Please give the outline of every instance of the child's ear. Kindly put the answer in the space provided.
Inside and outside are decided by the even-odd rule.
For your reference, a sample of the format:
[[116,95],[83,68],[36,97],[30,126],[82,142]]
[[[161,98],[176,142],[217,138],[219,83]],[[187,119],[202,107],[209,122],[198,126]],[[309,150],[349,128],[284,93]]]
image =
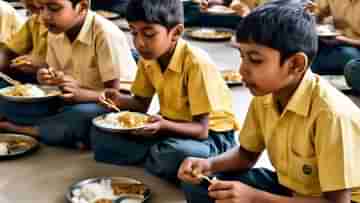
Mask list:
[[80,14],[86,13],[84,14],[86,14],[89,8],[89,4],[88,0],[83,0],[79,2],[75,7],[75,11]]
[[308,63],[308,58],[306,54],[302,52],[298,52],[290,57],[289,58],[287,61],[289,68],[290,73],[297,74],[297,75],[302,74],[307,70],[309,64]]
[[183,24],[180,24],[176,25],[173,29],[173,36],[172,40],[175,41],[176,41],[181,37],[184,30],[184,26]]

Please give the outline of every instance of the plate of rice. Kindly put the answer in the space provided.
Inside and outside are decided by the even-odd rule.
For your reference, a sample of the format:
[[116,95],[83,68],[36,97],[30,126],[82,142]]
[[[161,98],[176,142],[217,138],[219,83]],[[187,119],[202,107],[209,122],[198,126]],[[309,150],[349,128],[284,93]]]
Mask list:
[[125,111],[121,111],[123,112],[110,113],[99,116],[93,119],[93,125],[102,130],[109,132],[119,132],[119,133],[123,132],[127,132],[141,129],[145,126],[150,123],[150,119],[149,115],[141,113],[135,112]]
[[20,102],[32,102],[43,101],[48,100],[52,98],[57,97],[61,94],[61,92],[59,88],[55,86],[44,86],[32,84],[22,84],[20,85],[10,86],[0,89],[0,97],[9,101]]
[[19,134],[3,133],[4,134],[0,134],[0,159],[8,159],[18,157],[32,152],[36,150],[39,146],[39,144],[37,140],[31,137],[24,135]]
[[208,41],[226,41],[231,39],[234,33],[233,30],[225,28],[220,28],[202,27],[193,27],[195,28],[190,28],[186,29],[184,34],[189,37],[194,39]]
[[112,203],[117,201],[121,199],[123,200],[118,202],[124,202],[140,203],[144,202],[150,198],[151,193],[149,187],[141,182],[135,179],[126,177],[100,177],[96,178],[92,178],[83,180],[71,185],[68,191],[65,196],[69,203]]

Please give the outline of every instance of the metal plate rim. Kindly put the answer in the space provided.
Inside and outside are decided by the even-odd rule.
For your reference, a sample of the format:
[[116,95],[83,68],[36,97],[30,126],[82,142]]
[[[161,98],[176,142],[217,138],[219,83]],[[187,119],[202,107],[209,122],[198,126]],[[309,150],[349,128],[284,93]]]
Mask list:
[[[53,98],[59,97],[59,95],[53,95],[41,97],[29,97],[11,96],[6,96],[0,93],[0,99],[1,98],[10,102],[30,103],[37,102],[45,101],[49,100]],[[60,91],[59,87],[54,86],[42,85],[38,85],[39,88],[44,90],[49,89],[52,91]],[[0,89],[0,92],[3,90],[7,89],[12,87],[13,86],[10,86]]]
[[[226,41],[231,40],[231,39],[234,35],[234,30],[228,28],[214,27],[189,27],[191,28],[186,28],[184,32],[184,35],[190,38],[203,41]],[[199,37],[192,34],[190,33],[192,32],[201,29],[212,29],[217,31],[230,32],[231,34],[232,35],[228,37],[214,38],[209,38]]]
[[146,190],[144,196],[143,202],[146,202],[151,196],[151,190],[149,186],[141,181],[138,180],[133,178],[121,176],[103,176],[101,177],[87,178],[76,182],[69,186],[69,187],[65,195],[66,199],[69,203],[72,203],[72,199],[71,201],[72,195],[72,191],[76,188],[83,186],[83,185],[95,182],[99,182],[104,179],[119,180],[119,179],[133,181],[137,183],[142,184],[145,186]]
[[[115,112],[110,112],[96,117],[92,119],[92,124],[99,129],[103,130],[107,132],[116,133],[124,133],[133,131],[142,129],[146,126],[142,126],[133,128],[115,128],[105,127],[98,123],[98,120],[102,119],[102,120],[109,114]],[[120,113],[125,113],[130,111],[120,111],[122,112],[117,112]],[[135,113],[142,114],[138,112],[133,112],[131,113]]]
[[0,155],[0,160],[10,159],[18,157],[31,153],[35,151],[40,147],[40,143],[34,138],[30,136],[22,134],[10,133],[0,133],[0,137],[3,136],[8,136],[19,137],[20,139],[32,142],[33,144],[30,148],[21,152],[12,153],[5,155]]

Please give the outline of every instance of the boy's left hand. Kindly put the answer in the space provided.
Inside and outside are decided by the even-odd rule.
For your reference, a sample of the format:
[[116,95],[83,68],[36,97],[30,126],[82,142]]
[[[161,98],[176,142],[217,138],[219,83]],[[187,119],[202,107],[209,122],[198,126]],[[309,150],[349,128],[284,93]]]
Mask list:
[[233,1],[230,6],[231,9],[235,11],[236,11],[237,15],[242,16],[240,17],[244,17],[248,15],[251,11],[251,10],[245,3],[238,1]]
[[39,69],[47,65],[45,63],[38,60],[34,57],[30,55],[24,55],[16,58],[11,61],[10,68],[12,68],[20,71],[26,73],[32,74],[36,74]]
[[158,133],[163,126],[164,124],[165,119],[163,118],[159,115],[152,115],[150,118],[150,123],[145,126],[145,127],[134,132],[134,134],[143,136],[148,137],[152,136]]
[[251,203],[255,202],[256,196],[258,195],[258,191],[257,190],[237,181],[225,181],[215,180],[208,188],[209,192],[210,193],[208,193],[211,198],[215,199],[215,203]]
[[62,80],[62,82],[60,85],[61,88],[64,93],[63,92],[62,98],[66,101],[70,102],[74,102],[79,101],[82,95],[82,88],[81,88],[79,83],[75,79],[70,76],[65,75]]

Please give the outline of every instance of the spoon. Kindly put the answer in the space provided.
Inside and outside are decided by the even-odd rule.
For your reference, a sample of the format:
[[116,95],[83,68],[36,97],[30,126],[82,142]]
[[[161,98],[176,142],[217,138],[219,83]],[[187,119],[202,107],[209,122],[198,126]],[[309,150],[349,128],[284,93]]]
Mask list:
[[0,72],[0,78],[1,78],[10,84],[14,86],[21,85],[21,82],[12,78],[6,74],[2,72]]

